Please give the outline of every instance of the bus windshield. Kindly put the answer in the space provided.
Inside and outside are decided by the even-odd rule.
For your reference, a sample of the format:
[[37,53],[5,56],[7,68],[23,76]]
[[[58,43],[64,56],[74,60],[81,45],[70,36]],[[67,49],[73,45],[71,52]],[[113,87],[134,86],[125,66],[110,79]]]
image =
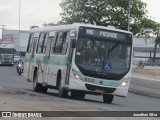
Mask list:
[[0,53],[3,54],[13,54],[14,53],[14,49],[12,48],[0,48]]
[[129,44],[124,43],[120,42],[107,42],[103,40],[95,39],[79,39],[77,45],[76,55],[76,59],[75,61],[77,65],[83,73],[92,77],[104,76],[104,78],[107,78],[106,75],[121,75],[121,76],[128,72],[130,68],[131,54],[131,45]]

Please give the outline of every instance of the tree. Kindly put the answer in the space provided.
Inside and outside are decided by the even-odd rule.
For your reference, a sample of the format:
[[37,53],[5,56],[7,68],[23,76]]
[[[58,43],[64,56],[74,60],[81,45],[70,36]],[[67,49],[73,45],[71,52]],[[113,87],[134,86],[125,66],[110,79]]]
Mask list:
[[157,23],[154,21],[150,19],[146,18],[142,18],[140,22],[141,23],[137,23],[138,27],[134,27],[135,23],[133,26],[132,24],[132,29],[136,29],[132,31],[137,31],[137,36],[145,36],[147,38],[151,36],[152,35],[153,35],[157,34],[158,30],[158,23]]
[[152,65],[154,66],[156,58],[157,47],[158,43],[160,46],[160,30],[159,32],[160,28],[160,24],[158,24],[158,25],[157,29],[158,27],[157,32],[157,36],[155,40],[155,47],[154,52],[153,61]]
[[[60,24],[65,24],[77,22],[90,23],[90,24],[101,25],[105,26],[109,25],[109,24],[121,29],[126,30],[127,30],[128,26],[128,14],[129,4],[129,0],[62,0],[62,2],[60,5],[62,8],[63,12],[61,13],[62,19],[62,21],[60,21]],[[130,20],[132,24],[130,29],[133,34],[136,35],[140,35],[147,34],[151,32],[153,33],[155,32],[156,22],[153,21],[147,18],[147,16],[146,3],[145,3],[140,0],[131,0],[131,13]],[[146,29],[147,27],[147,31]]]

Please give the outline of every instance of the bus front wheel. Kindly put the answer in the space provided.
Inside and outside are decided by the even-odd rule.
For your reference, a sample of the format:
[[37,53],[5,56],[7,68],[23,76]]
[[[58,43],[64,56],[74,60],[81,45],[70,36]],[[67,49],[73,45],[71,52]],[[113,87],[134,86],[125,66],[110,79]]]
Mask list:
[[104,103],[108,103],[111,104],[113,100],[114,96],[114,95],[103,94],[103,99]]
[[66,90],[61,86],[61,82],[62,82],[60,79],[58,87],[59,92],[58,93],[59,97],[64,98],[66,98],[68,95],[68,90]]
[[74,99],[84,99],[85,95],[85,93],[80,91],[71,91],[71,97]]

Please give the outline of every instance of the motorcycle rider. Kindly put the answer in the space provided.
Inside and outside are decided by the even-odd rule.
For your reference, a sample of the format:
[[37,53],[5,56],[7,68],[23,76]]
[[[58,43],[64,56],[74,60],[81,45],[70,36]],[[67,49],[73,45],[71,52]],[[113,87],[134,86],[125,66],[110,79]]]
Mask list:
[[[22,67],[23,68],[23,61],[24,60],[20,59],[19,60],[17,63],[17,73],[18,71],[18,66],[21,65]],[[23,73],[23,69],[22,70]]]

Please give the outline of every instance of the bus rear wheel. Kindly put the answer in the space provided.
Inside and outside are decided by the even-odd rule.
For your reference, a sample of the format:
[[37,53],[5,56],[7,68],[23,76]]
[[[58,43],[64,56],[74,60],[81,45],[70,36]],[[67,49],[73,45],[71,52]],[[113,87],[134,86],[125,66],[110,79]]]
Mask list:
[[108,103],[111,104],[113,100],[114,96],[114,95],[103,94],[103,99],[104,103]]
[[42,84],[41,84],[36,81],[38,81],[38,77],[36,72],[34,75],[33,82],[33,89],[35,92],[39,92],[46,93],[48,88],[47,87],[43,87]]
[[71,97],[74,99],[84,99],[85,95],[85,93],[81,91],[71,91]]

